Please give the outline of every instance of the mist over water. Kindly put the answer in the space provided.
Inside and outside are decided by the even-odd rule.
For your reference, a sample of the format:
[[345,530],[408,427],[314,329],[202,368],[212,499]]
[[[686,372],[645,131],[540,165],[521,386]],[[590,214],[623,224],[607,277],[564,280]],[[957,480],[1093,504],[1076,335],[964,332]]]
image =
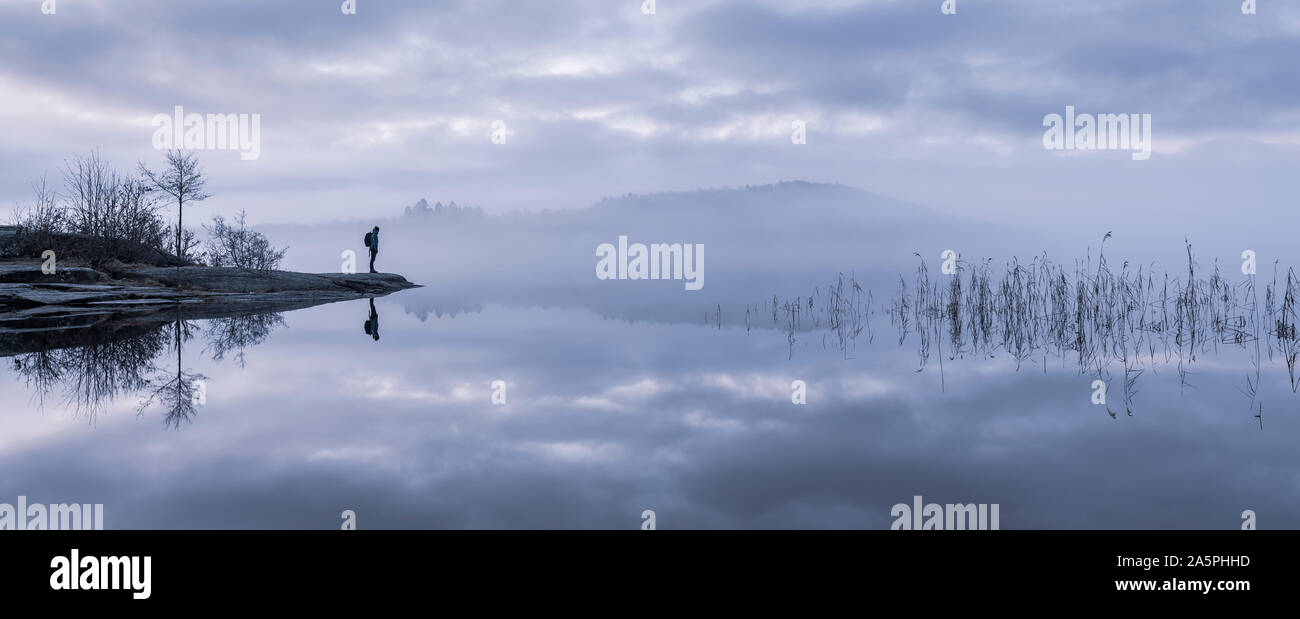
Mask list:
[[[1187,280],[1182,232],[1156,243],[1150,233],[1101,224],[1092,232],[1036,233],[936,215],[919,207],[843,187],[789,183],[765,188],[634,197],[558,213],[412,217],[337,225],[265,227],[273,241],[290,247],[285,267],[305,271],[338,271],[342,250],[361,252],[360,236],[374,224],[384,228],[378,268],[426,286],[375,300],[379,338],[368,332],[369,300],[334,303],[252,322],[180,321],[137,336],[122,369],[149,367],[136,381],[128,370],[92,411],[66,398],[91,350],[59,352],[65,370],[41,406],[30,372],[11,368],[1,385],[0,496],[104,504],[107,528],[337,528],[341,511],[354,509],[363,528],[635,528],[644,509],[655,509],[659,528],[889,528],[891,506],[921,494],[927,501],[1000,503],[1002,528],[1237,528],[1244,508],[1282,525],[1300,516],[1300,473],[1293,450],[1297,399],[1282,356],[1255,358],[1254,340],[1219,342],[1240,313],[1201,317],[1208,329],[1184,375],[1173,356],[1132,354],[1129,364],[1144,363],[1139,389],[1127,401],[1117,352],[1168,338],[1170,355],[1192,344],[1134,317],[1155,315],[1153,292],[1139,311],[1124,304],[1083,321],[1099,335],[1074,350],[1051,308],[1049,277],[1016,293],[1045,309],[1027,323],[991,321],[954,339],[951,327],[980,314],[978,274],[987,267],[989,292],[998,293],[1011,259],[1026,267],[1045,254],[1069,276],[1072,303],[1079,283],[1110,282],[1120,300],[1140,266]],[[704,289],[687,292],[680,281],[597,280],[595,248],[623,236],[642,243],[703,243],[706,248]],[[1288,340],[1262,308],[1276,258],[1284,284],[1289,248],[1259,246],[1255,324],[1267,348]],[[207,401],[180,418],[149,396],[178,373],[203,377]],[[1198,278],[1209,278],[1216,260],[1240,310],[1240,247],[1202,245],[1192,236]],[[954,298],[939,255],[950,249],[961,255],[963,290]],[[1108,407],[1092,403],[1098,360],[1110,385]],[[923,259],[936,294],[918,296],[918,266]],[[807,405],[792,404],[791,383],[807,384]],[[907,297],[911,322],[900,334],[896,310]],[[1098,277],[1103,235],[1113,230],[1103,249],[1111,279]],[[497,379],[506,383],[506,404],[490,401]],[[1026,335],[1025,348],[1005,345]]]

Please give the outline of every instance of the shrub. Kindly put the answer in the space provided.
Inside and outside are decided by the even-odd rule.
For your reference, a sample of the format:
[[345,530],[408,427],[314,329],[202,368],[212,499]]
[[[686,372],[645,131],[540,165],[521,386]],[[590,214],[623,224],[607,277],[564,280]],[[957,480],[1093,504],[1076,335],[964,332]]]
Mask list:
[[57,194],[47,184],[46,180],[43,176],[39,182],[31,184],[36,198],[31,206],[16,206],[11,217],[11,222],[19,228],[20,240],[14,244],[25,253],[28,245],[36,247],[51,247],[55,245],[56,235],[61,234],[66,228],[66,220],[63,209],[57,204]]
[[265,271],[278,268],[288,248],[278,249],[273,248],[265,236],[245,226],[246,212],[241,210],[233,225],[227,223],[223,216],[219,215],[213,218],[213,227],[203,226],[209,237],[204,254],[207,264],[218,267],[232,267]]
[[95,237],[139,243],[154,248],[161,249],[167,227],[158,214],[159,206],[157,197],[148,184],[137,178],[119,175],[93,152],[85,157],[77,156],[65,164],[64,178],[66,195],[64,207],[67,232]]
[[20,228],[12,247],[19,256],[36,257],[49,248],[64,258],[78,258],[94,264],[120,260],[129,262],[174,263],[164,246],[170,229],[158,213],[160,206],[155,193],[142,179],[120,175],[93,151],[87,156],[75,156],[64,164],[62,192],[56,193],[43,178],[32,186],[36,197],[33,204],[16,208],[11,219]]

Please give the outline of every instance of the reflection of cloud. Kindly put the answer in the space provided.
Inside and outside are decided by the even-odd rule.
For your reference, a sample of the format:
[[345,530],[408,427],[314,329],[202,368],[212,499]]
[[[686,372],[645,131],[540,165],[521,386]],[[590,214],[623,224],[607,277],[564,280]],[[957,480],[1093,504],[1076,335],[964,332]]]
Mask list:
[[723,391],[734,398],[743,399],[779,400],[782,398],[789,399],[791,392],[791,383],[796,377],[784,375],[751,373],[741,374],[723,372],[703,375],[698,379],[699,385]]
[[840,377],[837,382],[837,386],[843,399],[851,401],[886,396],[897,390],[888,382],[879,377],[865,374],[854,374]]
[[440,404],[487,401],[488,390],[485,386],[466,383],[458,383],[448,386],[442,391],[431,390],[424,386],[410,383],[400,376],[383,376],[372,374],[344,375],[340,378],[342,385],[342,390],[347,393],[361,394],[367,399],[382,401],[407,401]]
[[322,448],[304,456],[306,462],[329,462],[354,466],[396,468],[398,464],[394,459],[392,451],[388,446],[373,445],[369,446],[346,446],[334,448]]
[[599,392],[571,397],[545,396],[539,401],[547,406],[571,406],[582,409],[610,411],[635,411],[656,397],[680,389],[677,385],[666,384],[663,379],[647,377],[634,382],[618,384],[600,389]]
[[[342,303],[285,315],[290,325],[258,348],[257,361],[296,369],[267,388],[251,369],[223,364],[200,368],[243,397],[225,404],[219,396],[185,433],[160,433],[155,422],[114,423],[92,431],[68,426],[40,449],[0,454],[0,496],[22,492],[105,502],[112,527],[334,527],[340,509],[357,509],[368,527],[636,527],[640,510],[651,504],[674,527],[888,527],[888,507],[917,493],[938,501],[999,502],[1005,528],[1162,526],[1231,528],[1244,505],[1282,519],[1300,516],[1300,505],[1289,491],[1298,475],[1290,440],[1300,425],[1282,417],[1264,434],[1231,416],[1237,393],[1216,386],[1209,370],[1196,397],[1180,397],[1164,380],[1151,383],[1142,415],[1114,421],[1092,408],[1069,371],[974,374],[979,361],[950,361],[949,372],[977,377],[942,394],[930,386],[932,376],[911,373],[912,351],[879,344],[861,348],[857,360],[811,351],[792,362],[743,334],[711,332],[707,346],[727,354],[666,359],[645,371],[626,373],[654,344],[688,353],[701,344],[695,328],[615,323],[622,346],[610,348],[605,337],[572,338],[561,356],[540,353],[556,331],[573,334],[593,327],[589,316],[557,312],[544,332],[504,311],[451,324],[393,320],[383,350],[351,342],[357,308]],[[509,415],[493,415],[486,388],[470,376],[512,375]],[[804,407],[790,405],[787,376],[806,376],[811,390],[828,390]],[[371,367],[351,378],[330,372],[340,354],[354,354]],[[338,323],[339,341],[329,345],[310,324]],[[573,405],[583,398],[605,398],[620,414]],[[311,376],[337,376],[337,389],[311,389]],[[20,424],[31,412],[5,408],[0,423]],[[242,382],[264,386],[246,394]]]
[[568,441],[566,442],[526,442],[516,445],[520,450],[549,459],[567,462],[602,462],[617,461],[626,454],[620,445],[604,442],[580,441]]
[[714,416],[705,411],[697,411],[687,412],[682,419],[685,425],[691,428],[704,428],[708,429],[732,431],[741,430],[746,428],[746,424],[739,419]]
[[[1003,528],[1142,527],[1236,528],[1240,511],[1248,506],[1281,522],[1300,518],[1300,500],[1293,491],[1300,472],[1292,445],[1300,420],[1280,413],[1260,431],[1239,405],[1240,365],[1199,365],[1198,389],[1180,397],[1176,380],[1153,380],[1144,387],[1138,415],[1112,420],[1089,402],[1086,378],[1054,363],[1014,371],[1014,365],[973,359],[946,360],[947,392],[939,392],[935,372],[914,373],[915,351],[882,338],[860,345],[854,358],[813,346],[787,361],[783,342],[731,330],[594,320],[590,312],[497,309],[451,321],[422,321],[395,311],[381,346],[354,336],[361,302],[329,305],[284,315],[288,324],[257,349],[247,367],[196,359],[196,369],[212,377],[209,403],[184,433],[164,432],[157,420],[116,413],[98,427],[13,406],[0,406],[0,424],[24,438],[0,441],[0,494],[105,503],[110,527],[335,528],[341,509],[357,509],[367,527],[636,528],[640,511],[650,505],[674,528],[888,527],[890,506],[919,493],[933,501],[1000,502]],[[1295,400],[1281,367],[1264,373],[1266,410],[1282,410]],[[509,382],[509,405],[497,408],[489,402],[491,376]],[[810,398],[804,407],[790,403],[789,381],[797,376],[808,382]],[[26,395],[20,382],[0,383],[0,402],[21,402]],[[383,312],[399,307],[393,298],[379,301]]]
[[661,394],[671,389],[660,380],[652,377],[646,377],[634,383],[615,385],[605,392],[612,397],[628,402],[640,402]]

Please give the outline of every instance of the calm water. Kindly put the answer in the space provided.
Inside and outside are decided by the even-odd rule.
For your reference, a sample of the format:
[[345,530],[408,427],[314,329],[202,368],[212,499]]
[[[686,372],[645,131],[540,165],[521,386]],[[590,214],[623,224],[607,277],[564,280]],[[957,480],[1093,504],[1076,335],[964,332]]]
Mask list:
[[[1019,370],[1008,359],[945,361],[942,393],[937,372],[915,373],[916,351],[880,335],[847,358],[812,332],[800,337],[791,360],[785,332],[732,325],[630,322],[580,309],[543,309],[492,304],[453,317],[407,313],[425,292],[421,289],[378,300],[381,338],[376,342],[362,330],[370,309],[364,299],[289,313],[267,341],[246,350],[243,368],[232,355],[213,362],[199,322],[182,353],[183,370],[205,375],[207,403],[174,429],[156,407],[137,415],[138,394],[119,396],[91,420],[55,400],[39,409],[21,379],[3,383],[0,498],[26,494],[31,502],[103,502],[108,528],[336,528],[342,510],[355,510],[361,527],[635,528],[642,509],[655,509],[659,527],[889,527],[889,507],[920,493],[927,501],[1000,503],[1002,527],[1237,527],[1241,510],[1254,509],[1280,527],[1300,515],[1293,438],[1300,429],[1287,409],[1268,416],[1262,431],[1243,409],[1238,368],[1203,362],[1194,392],[1180,397],[1176,375],[1148,379],[1139,396],[1140,414],[1113,420],[1089,401],[1089,380],[1059,362]],[[1284,372],[1269,371],[1265,389],[1281,403],[1289,390]],[[808,404],[791,404],[791,380],[808,382]],[[495,379],[507,382],[505,406],[490,402]],[[173,354],[163,354],[158,365],[174,369]]]
[[[189,416],[169,416],[161,403],[136,411],[147,394],[177,374],[173,324],[146,347],[157,367],[133,374],[131,364],[90,374],[119,382],[93,417],[60,399],[71,382],[55,382],[43,408],[21,372],[9,367],[0,389],[0,502],[103,503],[107,528],[338,528],[343,510],[354,510],[361,528],[638,528],[643,510],[654,509],[659,528],[889,528],[891,506],[921,494],[928,503],[999,503],[1001,528],[1240,528],[1242,510],[1254,509],[1262,529],[1300,524],[1300,420],[1284,362],[1265,355],[1259,378],[1262,426],[1245,395],[1253,350],[1227,346],[1198,356],[1183,384],[1174,363],[1147,364],[1129,416],[1120,402],[1122,369],[1109,370],[1111,415],[1092,403],[1094,377],[1074,360],[1034,353],[1018,365],[1005,351],[957,356],[935,345],[921,373],[916,336],[900,345],[887,313],[901,274],[910,281],[922,251],[936,280],[940,250],[956,246],[966,259],[1038,255],[1048,246],[1059,265],[1093,255],[1105,230],[1070,230],[1055,237],[927,216],[915,209],[841,190],[787,186],[741,195],[693,194],[581,213],[388,226],[379,266],[427,286],[376,300],[380,340],[366,335],[367,299],[285,313],[281,323],[192,322],[181,352],[181,376],[203,375],[207,400]],[[679,282],[600,282],[594,278],[594,247],[622,234],[644,241],[707,243],[706,287],[687,293]],[[818,312],[838,272],[854,273],[874,295],[871,328],[843,351],[826,323],[790,331],[755,308],[773,300],[815,295]],[[291,247],[288,269],[337,271],[340,249],[357,247],[363,226],[268,230]],[[1124,261],[1186,273],[1183,232],[1119,234],[1105,246],[1114,270]],[[1219,247],[1197,246],[1202,275],[1217,260],[1231,274],[1245,240],[1216,237]],[[1288,244],[1258,245],[1261,279],[1271,278],[1272,262],[1300,263]],[[793,380],[807,383],[807,405],[791,403]],[[497,380],[506,383],[504,406],[491,402]],[[223,351],[218,342],[252,344]]]

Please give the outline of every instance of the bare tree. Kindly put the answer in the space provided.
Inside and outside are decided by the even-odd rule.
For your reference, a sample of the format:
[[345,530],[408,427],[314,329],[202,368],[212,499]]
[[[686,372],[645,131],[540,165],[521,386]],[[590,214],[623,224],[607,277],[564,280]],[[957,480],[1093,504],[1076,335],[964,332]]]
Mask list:
[[188,202],[196,202],[206,200],[211,195],[204,192],[205,180],[196,156],[191,152],[176,150],[169,150],[166,155],[166,165],[161,172],[155,172],[147,168],[142,161],[139,165],[139,172],[153,190],[159,191],[169,196],[176,201],[178,208],[178,217],[176,229],[176,247],[177,257],[184,259],[186,250],[182,238],[183,207]]
[[221,267],[232,267],[265,271],[273,270],[278,267],[288,248],[275,249],[264,235],[246,227],[246,212],[242,210],[234,220],[235,225],[228,224],[222,216],[214,216],[212,228],[203,227],[210,234],[205,255],[210,266]]
[[87,156],[75,155],[65,162],[63,173],[64,189],[57,194],[43,178],[33,185],[36,200],[33,206],[17,208],[13,219],[21,227],[17,247],[22,255],[49,249],[83,258],[93,262],[142,256],[139,245],[152,249],[163,250],[166,243],[167,228],[159,216],[156,195],[144,180],[119,174],[93,150]]
[[64,174],[66,206],[68,214],[69,231],[99,237],[108,238],[114,217],[114,208],[118,201],[118,194],[122,179],[96,151],[92,151],[86,156],[74,155],[71,160],[65,160]]
[[43,174],[39,181],[31,184],[36,199],[31,206],[15,206],[11,218],[12,223],[18,226],[24,235],[32,239],[36,245],[47,248],[51,246],[54,235],[63,231],[65,227],[65,212],[57,203],[58,195],[47,183]]

